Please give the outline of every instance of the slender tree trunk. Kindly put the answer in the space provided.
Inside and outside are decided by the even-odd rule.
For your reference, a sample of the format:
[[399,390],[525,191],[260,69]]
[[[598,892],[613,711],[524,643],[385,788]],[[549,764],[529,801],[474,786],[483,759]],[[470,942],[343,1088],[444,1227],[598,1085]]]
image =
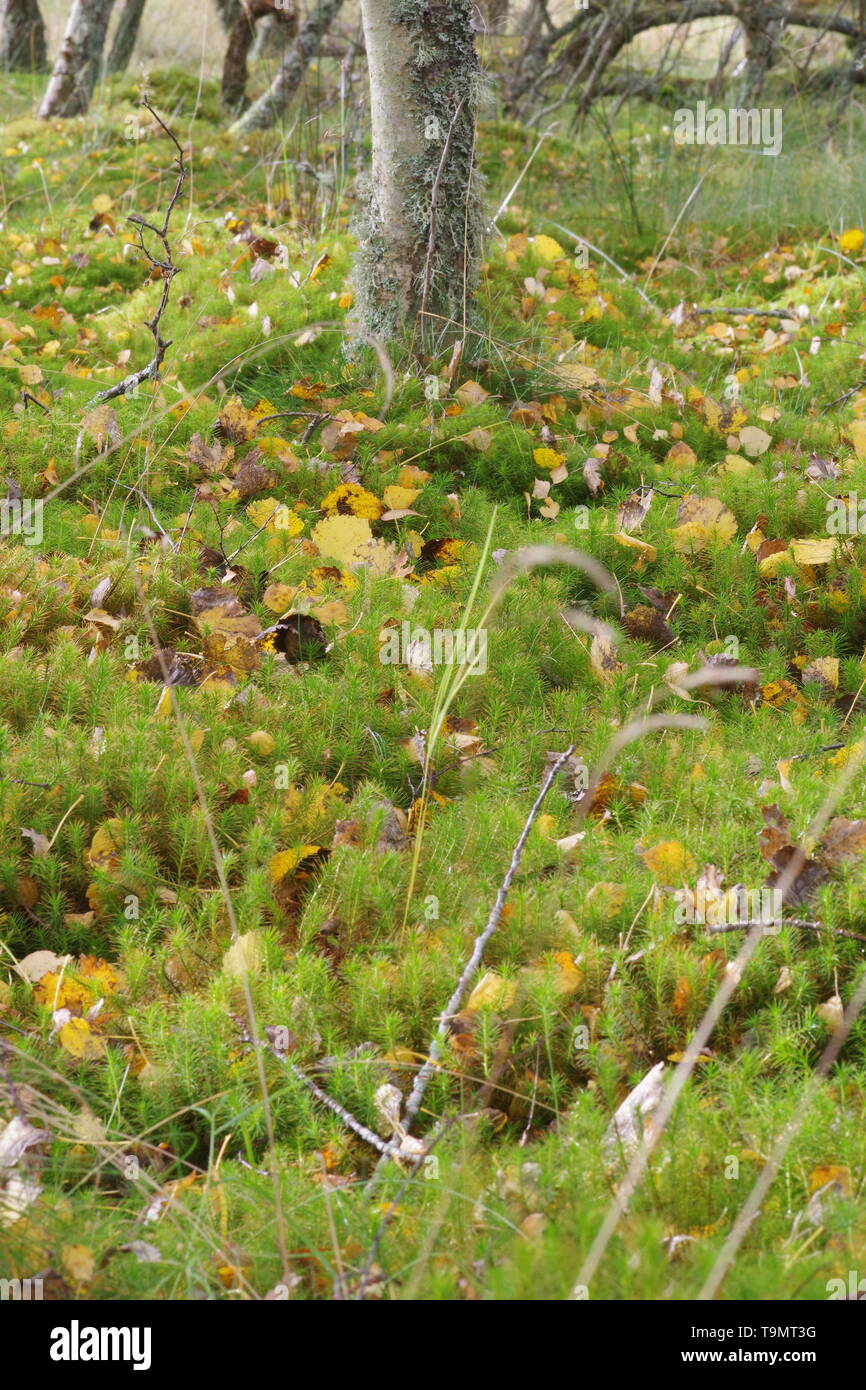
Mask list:
[[372,163],[369,201],[363,220],[355,277],[361,328],[387,341],[420,323],[422,340],[429,342],[435,335],[460,336],[466,307],[475,284],[481,221],[474,158],[475,113],[481,73],[473,41],[471,0],[361,0],[371,91]]
[[47,56],[45,28],[37,0],[6,0],[3,4],[0,34],[0,68],[9,70],[42,71],[47,67]]
[[241,110],[246,104],[246,91],[248,71],[248,55],[256,34],[256,26],[261,21],[272,20],[293,33],[297,26],[297,16],[292,0],[285,0],[278,5],[275,0],[243,0],[229,34],[222,75],[222,101],[229,110]]
[[38,113],[40,118],[64,117],[82,114],[87,111],[101,69],[103,52],[108,24],[114,0],[74,0],[67,24],[62,45]]
[[112,73],[121,73],[126,71],[137,41],[146,0],[126,0],[114,37],[107,64],[107,70]]
[[745,107],[752,107],[760,100],[768,73],[776,61],[785,23],[777,18],[768,18],[763,0],[732,0],[731,8],[743,27],[746,49],[746,69],[739,103]]
[[280,119],[290,99],[299,86],[311,58],[319,49],[322,39],[342,6],[343,0],[320,0],[300,28],[296,42],[287,48],[279,69],[267,91],[230,127],[230,133],[237,135],[246,134],[254,130],[270,128]]

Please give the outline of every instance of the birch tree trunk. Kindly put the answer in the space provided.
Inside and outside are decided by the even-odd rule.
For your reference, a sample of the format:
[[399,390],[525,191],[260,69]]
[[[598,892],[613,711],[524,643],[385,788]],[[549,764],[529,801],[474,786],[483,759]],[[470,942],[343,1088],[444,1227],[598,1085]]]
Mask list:
[[387,341],[419,326],[426,343],[440,336],[461,336],[468,303],[475,285],[481,222],[474,162],[474,134],[480,70],[472,33],[470,0],[360,0],[371,90],[372,164],[368,204],[362,221],[355,277],[361,329]]
[[86,113],[101,69],[107,28],[114,0],[74,0],[67,24],[62,45],[38,113],[40,118],[66,117]]
[[47,51],[44,25],[37,0],[6,0],[2,5],[0,37],[0,68],[9,70],[42,71],[47,65]]
[[107,64],[107,70],[112,73],[122,73],[126,71],[137,41],[146,0],[126,0],[114,37]]

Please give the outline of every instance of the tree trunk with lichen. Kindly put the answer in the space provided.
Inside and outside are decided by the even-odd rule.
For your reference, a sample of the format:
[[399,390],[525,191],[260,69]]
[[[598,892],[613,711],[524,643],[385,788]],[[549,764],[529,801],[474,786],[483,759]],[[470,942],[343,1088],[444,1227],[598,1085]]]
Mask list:
[[120,73],[125,72],[133,53],[138,36],[146,0],[126,0],[114,37],[107,64],[107,70],[112,73]]
[[42,71],[47,65],[45,28],[37,0],[4,0],[0,23],[0,68],[8,70]]
[[462,336],[466,315],[476,279],[481,220],[474,157],[475,118],[480,82],[480,68],[473,40],[471,0],[361,0],[371,91],[372,161],[368,202],[362,218],[355,278],[360,326],[364,333],[388,340],[419,330],[424,343]]
[[66,117],[82,114],[87,111],[102,65],[102,59],[108,24],[114,0],[74,0],[61,47],[38,114],[40,118]]

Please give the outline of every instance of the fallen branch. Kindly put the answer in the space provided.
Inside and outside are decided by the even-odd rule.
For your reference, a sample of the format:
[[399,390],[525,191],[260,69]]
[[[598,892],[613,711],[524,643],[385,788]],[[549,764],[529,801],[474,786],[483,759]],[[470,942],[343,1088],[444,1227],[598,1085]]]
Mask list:
[[728,307],[713,307],[703,308],[695,307],[694,312],[700,315],[717,315],[721,314],[775,318],[785,320],[790,320],[799,324],[803,321],[794,312],[776,310],[769,308]]
[[860,391],[866,388],[866,382],[862,381],[846,391],[822,408],[821,414],[825,414],[840,405],[845,403]]
[[[557,758],[548,771],[539,794],[530,811],[512,855],[511,861],[501,884],[484,930],[475,940],[472,951],[450,999],[438,1019],[436,1033],[431,1043],[427,1059],[418,1072],[406,1106],[402,1123],[403,1130],[407,1131],[419,1109],[448,1033],[448,1021],[458,1013],[465,993],[482,960],[485,948],[496,929],[513,879],[520,864],[527,839],[547,795],[557,775],[577,746],[573,744]],[[401,1141],[401,1135],[393,1136],[385,1147],[380,1165],[389,1160]]]
[[244,1019],[237,1015],[231,1015],[232,1019],[240,1034],[242,1041],[253,1051],[256,1046],[270,1052],[278,1061],[287,1066],[297,1080],[305,1087],[323,1104],[341,1119],[345,1125],[384,1156],[388,1146],[383,1139],[361,1123],[346,1109],[323,1090],[294,1063],[269,1040],[261,1039],[256,1043],[249,1031]]
[[[143,99],[142,104],[151,114],[172,141],[177,151],[177,177],[176,184],[161,226],[157,226],[134,214],[127,220],[138,228],[139,248],[153,269],[157,269],[163,281],[162,295],[154,315],[145,325],[153,337],[155,345],[154,356],[146,367],[125,377],[122,381],[93,397],[88,403],[89,408],[129,393],[147,380],[158,380],[163,360],[172,340],[164,340],[160,331],[160,322],[169,302],[171,283],[181,268],[174,264],[168,233],[171,216],[180,196],[186,177],[183,149],[174,135],[147,100]],[[161,242],[165,259],[161,261],[151,253],[144,241],[144,231],[149,231]]]
[[749,931],[752,927],[761,926],[772,927],[775,935],[775,928],[790,927],[817,933],[824,932],[829,932],[837,936],[866,943],[866,935],[861,934],[840,928],[833,927],[823,923],[798,919],[781,919],[777,922],[771,923],[763,923],[759,921],[750,921],[743,923],[714,925],[707,927],[708,934],[712,935],[738,931]]

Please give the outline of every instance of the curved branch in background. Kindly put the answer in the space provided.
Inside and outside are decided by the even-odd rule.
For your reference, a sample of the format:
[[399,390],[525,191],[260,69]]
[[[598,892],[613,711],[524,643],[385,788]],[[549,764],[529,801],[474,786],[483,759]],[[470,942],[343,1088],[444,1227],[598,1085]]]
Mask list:
[[111,73],[123,73],[127,68],[137,41],[146,0],[126,0],[115,33],[107,62],[107,71]]
[[46,119],[84,114],[88,109],[101,68],[106,35],[114,0],[74,0],[67,24],[62,45],[38,113],[39,118]]
[[287,33],[294,34],[297,27],[297,12],[292,0],[242,0],[230,31],[223,65],[221,95],[224,106],[230,110],[242,110],[247,104],[246,92],[248,73],[248,58],[260,20],[269,19],[286,27]]
[[793,26],[843,36],[858,44],[849,80],[862,81],[866,75],[866,46],[859,16],[843,14],[841,8],[821,10],[777,0],[684,0],[662,5],[653,0],[640,4],[633,0],[616,0],[612,5],[590,0],[588,6],[559,27],[535,28],[529,35],[519,65],[519,75],[507,94],[508,114],[525,115],[529,105],[550,82],[564,82],[582,114],[607,90],[602,78],[621,53],[640,33],[672,25],[679,29],[699,19],[730,18],[742,26],[747,47],[747,65],[743,101],[753,105],[778,54],[783,32]]
[[301,27],[295,44],[288,48],[271,85],[230,128],[230,134],[245,135],[254,130],[269,129],[279,120],[300,84],[310,60],[319,49],[323,37],[329,29],[342,5],[343,0],[319,0]]
[[45,28],[39,6],[38,0],[4,0],[0,22],[0,68],[7,70],[42,71],[47,68],[47,54]]

